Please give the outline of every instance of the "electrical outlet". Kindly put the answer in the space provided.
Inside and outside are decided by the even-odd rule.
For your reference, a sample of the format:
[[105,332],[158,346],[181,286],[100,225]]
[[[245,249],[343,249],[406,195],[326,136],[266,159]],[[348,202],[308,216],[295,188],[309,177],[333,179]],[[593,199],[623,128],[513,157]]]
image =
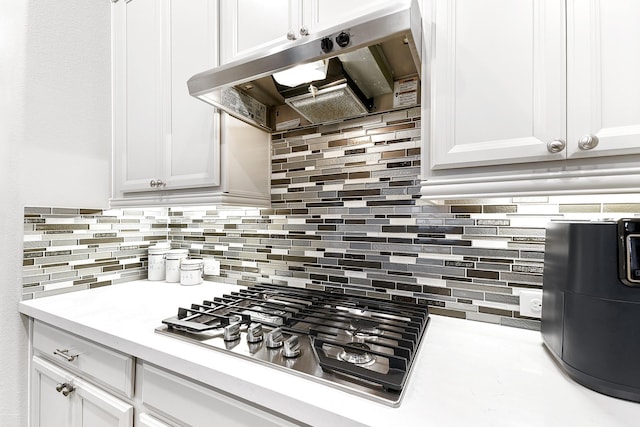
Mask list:
[[218,261],[212,258],[205,258],[203,259],[204,263],[204,275],[219,276],[220,274],[220,261]]
[[530,317],[541,318],[542,306],[542,290],[521,290],[519,299],[520,305],[519,312],[520,310],[520,315]]

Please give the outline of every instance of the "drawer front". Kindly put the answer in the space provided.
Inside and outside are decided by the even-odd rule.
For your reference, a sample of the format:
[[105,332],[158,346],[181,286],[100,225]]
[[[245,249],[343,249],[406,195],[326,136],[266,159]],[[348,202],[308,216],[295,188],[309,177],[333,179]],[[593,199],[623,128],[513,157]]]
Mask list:
[[145,406],[176,420],[180,425],[201,426],[222,425],[226,427],[253,426],[265,427],[270,426],[299,426],[275,414],[235,399],[229,396],[187,380],[162,369],[144,363],[143,367],[142,392],[142,400]]
[[133,397],[134,359],[133,357],[58,329],[47,324],[35,320],[33,331],[33,346],[34,352],[40,353],[43,357],[56,362],[63,367],[77,373],[81,376],[86,376],[105,387],[129,397]]

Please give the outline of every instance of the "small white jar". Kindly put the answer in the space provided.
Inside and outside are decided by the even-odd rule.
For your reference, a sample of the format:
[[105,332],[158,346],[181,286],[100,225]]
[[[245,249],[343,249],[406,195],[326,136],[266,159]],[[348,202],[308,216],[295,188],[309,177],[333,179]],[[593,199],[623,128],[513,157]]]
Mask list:
[[188,257],[188,249],[173,249],[168,251],[165,255],[165,261],[166,281],[174,283],[180,282],[180,265],[182,260]]
[[202,259],[183,259],[180,264],[180,281],[181,285],[197,285],[202,283],[203,268],[204,264]]
[[166,271],[165,270],[165,254],[171,249],[167,246],[163,245],[155,245],[148,248],[148,280],[154,281],[158,281],[165,280]]

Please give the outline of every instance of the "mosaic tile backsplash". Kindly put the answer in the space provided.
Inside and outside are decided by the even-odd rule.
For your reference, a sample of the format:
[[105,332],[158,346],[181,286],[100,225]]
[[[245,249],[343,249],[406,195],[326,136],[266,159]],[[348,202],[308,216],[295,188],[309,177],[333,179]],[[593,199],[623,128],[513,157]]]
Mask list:
[[573,219],[586,220],[639,215],[640,195],[449,200],[439,205],[419,200],[420,122],[419,108],[340,123],[272,135],[272,205],[271,209],[206,207],[101,210],[25,208],[24,299],[146,278],[147,246],[159,241],[170,241],[173,247],[188,248],[192,257],[213,257],[221,262],[220,276],[206,278],[245,285],[268,282],[368,295],[378,298],[408,300],[430,305],[431,313],[538,330],[540,321],[519,315],[519,290],[527,288],[542,289],[542,280],[545,225],[551,220]]

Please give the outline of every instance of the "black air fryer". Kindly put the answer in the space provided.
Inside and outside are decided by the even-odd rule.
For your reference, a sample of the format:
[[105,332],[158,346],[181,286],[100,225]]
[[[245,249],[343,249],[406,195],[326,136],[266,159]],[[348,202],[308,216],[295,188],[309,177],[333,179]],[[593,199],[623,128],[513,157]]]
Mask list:
[[554,222],[547,227],[544,263],[542,319],[541,331],[545,344],[568,375],[579,383],[601,393],[640,403],[640,218],[598,222]]

